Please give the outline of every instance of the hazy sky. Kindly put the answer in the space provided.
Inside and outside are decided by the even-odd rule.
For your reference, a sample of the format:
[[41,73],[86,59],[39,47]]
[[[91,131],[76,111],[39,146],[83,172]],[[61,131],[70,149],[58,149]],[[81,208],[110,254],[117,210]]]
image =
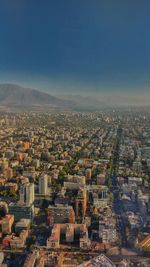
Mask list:
[[150,90],[150,0],[41,0],[0,0],[0,82],[13,82],[46,90],[52,91],[83,92],[87,92],[92,93],[93,91],[111,93],[122,93],[129,92],[133,95],[141,90],[147,94]]

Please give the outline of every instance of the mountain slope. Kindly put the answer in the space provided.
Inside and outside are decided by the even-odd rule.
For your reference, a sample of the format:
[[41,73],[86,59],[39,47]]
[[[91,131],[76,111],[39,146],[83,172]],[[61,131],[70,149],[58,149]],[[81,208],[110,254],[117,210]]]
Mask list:
[[12,84],[0,84],[0,105],[13,106],[41,106],[45,105],[54,106],[69,107],[74,106],[74,102],[72,101],[63,99],[63,100],[56,97],[49,95],[51,94],[46,93],[33,89],[25,88],[21,86]]

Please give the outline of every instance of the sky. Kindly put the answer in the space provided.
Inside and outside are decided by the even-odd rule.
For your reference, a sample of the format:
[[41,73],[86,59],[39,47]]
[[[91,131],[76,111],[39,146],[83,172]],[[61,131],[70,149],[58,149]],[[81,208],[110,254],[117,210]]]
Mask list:
[[32,87],[52,93],[86,94],[111,95],[140,95],[144,93],[146,97],[150,96],[150,1],[148,0],[55,0],[0,0],[0,82],[15,83],[30,87]]

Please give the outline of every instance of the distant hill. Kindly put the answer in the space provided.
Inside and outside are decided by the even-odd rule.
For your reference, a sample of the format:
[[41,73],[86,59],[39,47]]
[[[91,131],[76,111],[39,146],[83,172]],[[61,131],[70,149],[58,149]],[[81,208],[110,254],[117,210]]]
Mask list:
[[22,107],[29,106],[43,106],[60,107],[64,107],[69,108],[67,107],[72,107],[76,104],[74,102],[70,100],[60,99],[56,97],[50,95],[50,94],[39,91],[34,89],[26,88],[23,87],[18,85],[10,84],[0,84],[0,105],[7,106],[17,106],[19,107],[24,106]]
[[103,110],[103,108],[107,108],[107,104],[106,106],[105,102],[101,101],[100,100],[95,98],[91,96],[72,95],[58,95],[58,97],[62,99],[66,99],[70,101],[72,101],[76,104],[75,107],[76,110],[92,110],[90,111],[98,110],[102,108]]
[[0,110],[10,110],[8,111],[17,110],[26,110],[26,107],[31,110],[34,109],[35,110],[50,108],[59,109],[57,108],[64,109],[69,109],[77,111],[91,111],[98,110],[102,108],[106,108],[106,104],[98,99],[93,98],[93,97],[77,95],[64,95],[52,96],[51,94],[36,90],[36,89],[25,88],[19,85],[11,84],[0,84]]

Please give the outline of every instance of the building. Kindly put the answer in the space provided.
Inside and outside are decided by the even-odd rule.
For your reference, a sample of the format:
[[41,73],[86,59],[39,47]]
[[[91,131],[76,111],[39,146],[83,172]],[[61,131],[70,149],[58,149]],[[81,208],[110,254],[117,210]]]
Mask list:
[[66,189],[75,190],[79,190],[82,185],[83,187],[83,184],[79,184],[78,182],[64,182],[64,188]]
[[34,200],[34,183],[26,183],[28,184],[23,184],[20,189],[20,202],[23,204],[29,205],[33,204]]
[[76,267],[78,264],[78,260],[72,256],[70,255],[66,255],[68,256],[64,255],[66,256],[62,258],[61,263],[61,267]]
[[39,194],[43,195],[47,195],[48,189],[48,180],[47,175],[43,175],[39,177]]
[[66,230],[66,242],[69,243],[73,242],[74,240],[74,228],[72,224],[68,224]]
[[116,222],[114,218],[113,218],[106,217],[104,218],[103,219],[99,221],[99,238],[101,239],[102,243],[106,243],[104,244],[110,243],[114,243],[116,240],[117,235],[116,230]]
[[52,230],[51,235],[47,240],[47,248],[59,248],[60,244],[60,225],[54,225],[53,229]]
[[85,249],[86,249],[90,248],[91,244],[91,241],[88,237],[88,230],[86,225],[84,224],[82,224],[82,227],[80,229],[80,237],[79,241],[80,245],[80,248],[84,250]]
[[25,247],[26,241],[27,238],[29,234],[28,230],[24,230],[18,235],[20,236],[13,236],[11,240],[10,241],[10,245],[11,249],[21,249]]
[[108,228],[104,228],[100,233],[100,238],[102,239],[102,243],[106,243],[104,244],[109,243],[114,243],[116,240],[116,230],[114,229]]
[[86,190],[80,190],[78,193],[78,195],[75,202],[76,207],[75,211],[76,215],[76,218],[81,217],[85,217],[86,213],[87,203],[87,199]]
[[31,223],[30,219],[21,219],[20,221],[16,223],[15,227],[15,231],[17,234],[21,232],[23,230],[29,230]]
[[[67,177],[68,183],[67,181],[66,183],[66,187],[69,186],[68,182],[74,183],[77,183],[82,186],[86,184],[86,177],[85,176],[77,175],[72,175],[68,174]],[[65,187],[65,182],[64,185]]]
[[88,170],[87,168],[85,174],[87,179],[91,179],[92,174],[92,170],[88,168]]
[[95,259],[92,259],[89,261],[77,266],[78,267],[95,267],[93,266],[97,267],[95,266],[100,267],[114,267],[117,265],[113,264],[113,263],[109,258],[102,254],[100,255],[99,256],[94,258]]
[[128,177],[128,184],[130,185],[134,184],[134,183],[138,186],[142,185],[143,180],[142,177]]
[[60,248],[61,236],[61,235],[65,236],[65,240],[62,242],[69,243],[74,243],[74,241],[78,239],[78,242],[81,249],[86,249],[90,248],[91,243],[88,237],[88,230],[85,224],[55,224],[52,230],[52,232],[50,236],[47,240],[47,248]]
[[72,207],[72,206],[65,205],[61,205],[51,206],[51,204],[48,208],[48,221],[49,225],[52,225],[56,223],[74,223],[75,221],[75,216],[74,211]]
[[25,261],[24,265],[22,266],[25,267],[34,267],[38,256],[36,252],[31,253],[33,254],[29,254]]
[[34,205],[29,205],[18,203],[10,203],[8,209],[9,207],[9,213],[15,216],[14,217],[15,222],[21,221],[19,220],[23,218],[27,219],[30,219],[32,222],[34,215]]
[[5,234],[11,233],[12,226],[14,222],[14,216],[9,214],[8,215],[4,215],[6,216],[0,220],[1,231],[4,235]]

